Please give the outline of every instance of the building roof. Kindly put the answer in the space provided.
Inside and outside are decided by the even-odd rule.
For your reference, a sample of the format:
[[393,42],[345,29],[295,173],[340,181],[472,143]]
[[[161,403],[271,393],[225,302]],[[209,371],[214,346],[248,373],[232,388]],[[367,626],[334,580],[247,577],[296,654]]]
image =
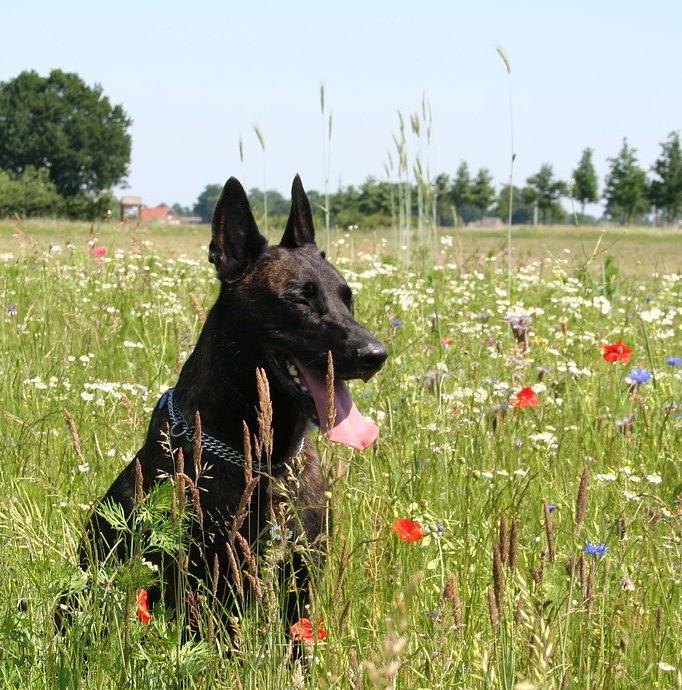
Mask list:
[[173,215],[169,206],[165,204],[154,207],[148,207],[146,206],[142,207],[140,217],[140,222],[164,221],[168,219],[169,214]]

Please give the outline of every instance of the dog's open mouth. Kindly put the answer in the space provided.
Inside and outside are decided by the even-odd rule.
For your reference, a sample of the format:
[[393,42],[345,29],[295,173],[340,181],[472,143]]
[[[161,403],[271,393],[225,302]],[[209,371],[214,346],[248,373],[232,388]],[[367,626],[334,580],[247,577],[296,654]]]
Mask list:
[[345,381],[334,378],[334,401],[335,419],[331,429],[328,424],[328,399],[326,378],[306,367],[296,360],[280,353],[269,356],[275,374],[290,392],[294,396],[309,407],[310,416],[317,423],[330,441],[342,444],[362,451],[372,445],[378,436],[378,427],[362,415],[353,401]]

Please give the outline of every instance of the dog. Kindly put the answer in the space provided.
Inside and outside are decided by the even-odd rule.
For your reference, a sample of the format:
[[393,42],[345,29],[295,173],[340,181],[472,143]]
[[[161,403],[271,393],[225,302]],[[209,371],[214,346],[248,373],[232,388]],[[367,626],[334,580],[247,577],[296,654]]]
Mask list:
[[[187,597],[199,591],[216,598],[224,611],[234,610],[236,581],[251,568],[247,582],[258,578],[252,564],[279,515],[288,515],[285,530],[291,539],[306,545],[310,558],[294,550],[281,574],[290,584],[282,612],[287,628],[303,614],[312,569],[323,562],[331,521],[325,496],[327,489],[317,451],[307,434],[317,424],[330,440],[363,451],[375,441],[379,429],[360,414],[349,395],[346,380],[370,378],[381,368],[388,354],[383,345],[355,319],[351,288],[316,245],[311,206],[298,174],[293,180],[291,213],[279,245],[271,246],[257,228],[245,190],[234,176],[226,182],[213,216],[209,256],[220,282],[219,296],[207,316],[196,345],[181,370],[176,385],[162,396],[153,411],[144,445],[101,500],[119,505],[129,521],[150,490],[169,478],[194,490],[186,505],[194,505],[188,544],[183,563],[159,551],[144,555],[159,572],[159,583],[147,591],[151,608],[160,600],[166,609],[177,612],[179,574],[182,568]],[[80,555],[81,567],[131,558],[127,535],[105,518],[106,511],[95,510],[88,522]],[[271,444],[252,445],[251,469],[245,467],[245,427],[251,440],[263,413],[258,389],[268,383],[271,412]],[[301,468],[291,491],[279,494],[276,488],[285,478],[295,457]],[[329,414],[327,370],[329,359],[333,362],[333,413]]]

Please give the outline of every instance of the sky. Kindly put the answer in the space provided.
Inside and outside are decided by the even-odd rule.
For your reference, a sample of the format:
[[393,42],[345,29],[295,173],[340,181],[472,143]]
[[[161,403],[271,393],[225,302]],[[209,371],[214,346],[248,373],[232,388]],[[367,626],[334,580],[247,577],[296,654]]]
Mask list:
[[[682,129],[682,2],[678,0],[498,0],[345,2],[273,1],[81,0],[2,0],[0,20],[0,82],[32,68],[45,76],[53,67],[77,73],[89,84],[99,83],[112,102],[121,104],[132,118],[132,156],[126,193],[141,195],[145,203],[193,204],[205,185],[237,176],[246,187],[275,188],[287,195],[294,173],[300,173],[307,188],[323,188],[323,131],[319,93],[322,81],[333,120],[330,160],[330,188],[362,183],[368,175],[384,178],[384,162],[398,124],[397,109],[408,114],[420,108],[423,93],[430,100],[433,116],[431,172],[454,174],[461,159],[474,169],[488,167],[499,186],[508,179],[510,155],[509,92],[505,67],[495,49],[501,46],[511,63],[516,181],[521,183],[548,161],[559,176],[567,180],[585,147],[592,147],[601,181],[624,136],[637,149],[642,166],[648,168],[659,154],[661,143],[671,131]],[[263,132],[267,148],[263,154],[252,128],[256,123]],[[240,161],[238,140],[244,141],[244,162]]]

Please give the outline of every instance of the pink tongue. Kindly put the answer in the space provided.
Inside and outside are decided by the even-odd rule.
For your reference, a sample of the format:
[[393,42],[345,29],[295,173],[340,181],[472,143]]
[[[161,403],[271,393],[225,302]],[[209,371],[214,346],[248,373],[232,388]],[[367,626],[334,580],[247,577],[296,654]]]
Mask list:
[[363,417],[352,400],[345,381],[341,380],[335,380],[334,391],[334,401],[336,413],[335,424],[331,430],[327,430],[327,392],[325,379],[313,373],[297,363],[300,370],[305,380],[306,385],[314,400],[321,428],[330,441],[346,445],[355,449],[362,451],[369,447],[376,440],[379,430],[375,424]]

